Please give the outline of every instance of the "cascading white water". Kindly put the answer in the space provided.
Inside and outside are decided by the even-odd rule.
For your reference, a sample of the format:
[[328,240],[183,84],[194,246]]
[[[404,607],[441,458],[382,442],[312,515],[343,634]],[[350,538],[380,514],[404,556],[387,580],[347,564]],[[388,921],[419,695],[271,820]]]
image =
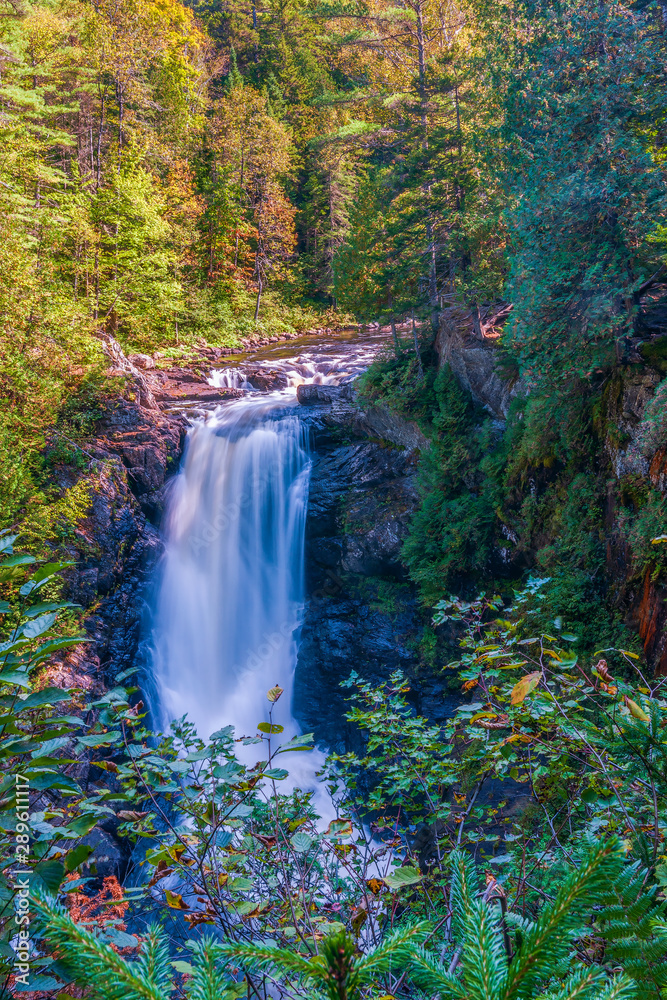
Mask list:
[[[338,343],[322,343],[290,359],[271,355],[252,364],[285,374],[285,390],[267,394],[253,389],[240,369],[228,368],[212,372],[211,385],[245,389],[245,398],[223,406],[191,427],[182,470],[174,482],[166,519],[166,546],[153,622],[152,665],[153,715],[165,729],[171,720],[186,715],[204,739],[224,725],[234,725],[237,735],[255,736],[257,724],[269,718],[268,690],[277,684],[285,691],[271,713],[273,721],[284,727],[281,743],[299,731],[291,713],[293,679],[304,596],[304,537],[310,466],[303,430],[297,414],[296,387],[305,382],[342,384],[366,368],[384,341],[380,336],[366,338],[345,351]],[[315,776],[325,760],[321,752],[286,754],[280,761],[291,773],[283,787],[314,790],[313,802],[321,818],[333,817],[331,798]]]
[[267,690],[277,684],[285,690],[273,713],[273,721],[283,725],[287,737],[297,732],[290,710],[297,635],[303,604],[304,535],[310,464],[299,419],[283,399],[266,397],[233,403],[190,430],[183,469],[174,485],[168,510],[166,548],[155,620],[154,664],[163,724],[186,713],[204,739],[223,725],[233,724],[238,735],[255,735],[257,724],[268,719]]

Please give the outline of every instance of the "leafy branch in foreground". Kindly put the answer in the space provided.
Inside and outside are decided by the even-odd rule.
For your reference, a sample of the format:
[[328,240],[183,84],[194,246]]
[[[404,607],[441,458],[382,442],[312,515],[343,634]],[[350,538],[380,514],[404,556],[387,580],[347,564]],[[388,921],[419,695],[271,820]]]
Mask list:
[[[624,854],[620,842],[613,838],[602,844],[590,844],[580,863],[535,921],[515,915],[508,921],[513,931],[513,945],[507,932],[507,918],[493,902],[497,883],[482,893],[474,860],[460,850],[451,857],[452,876],[450,890],[452,928],[458,948],[446,966],[432,949],[433,929],[425,922],[403,925],[388,933],[381,945],[361,953],[346,931],[332,933],[320,942],[315,955],[278,947],[273,943],[216,942],[209,939],[188,942],[193,964],[171,963],[163,931],[151,930],[141,945],[137,960],[129,961],[100,939],[93,930],[80,926],[54,901],[38,891],[32,901],[44,922],[44,938],[76,982],[86,982],[102,1000],[160,1000],[169,993],[173,964],[191,974],[181,994],[190,998],[223,996],[238,989],[239,966],[249,973],[268,974],[277,987],[299,996],[325,995],[331,1000],[352,1000],[370,985],[393,989],[405,981],[429,995],[437,995],[443,1000],[629,1000],[637,994],[637,986],[627,974],[612,979],[603,964],[588,961],[579,944],[586,935],[591,912],[608,901],[610,888],[623,881]],[[629,935],[626,921],[626,955],[631,961],[638,953]],[[616,918],[617,937],[624,920]],[[609,919],[610,910],[602,909],[602,919]],[[641,991],[640,996],[658,995]]]

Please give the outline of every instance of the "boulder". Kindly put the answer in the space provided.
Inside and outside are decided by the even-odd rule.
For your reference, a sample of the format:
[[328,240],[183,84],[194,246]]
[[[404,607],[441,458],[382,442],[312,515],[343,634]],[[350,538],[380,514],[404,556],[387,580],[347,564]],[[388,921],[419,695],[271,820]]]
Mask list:
[[254,389],[261,391],[271,391],[280,390],[287,387],[288,381],[286,374],[280,370],[260,368],[253,371],[246,371],[245,378]]
[[219,402],[238,398],[243,395],[243,390],[230,388],[216,388],[200,382],[182,383],[177,384],[167,383],[154,393],[155,399],[160,403]]
[[342,398],[346,387],[316,384],[304,384],[297,387],[297,396],[298,402],[304,405],[330,405]]
[[150,370],[155,368],[155,361],[150,355],[144,354],[132,354],[128,356],[128,361],[137,368],[144,370]]

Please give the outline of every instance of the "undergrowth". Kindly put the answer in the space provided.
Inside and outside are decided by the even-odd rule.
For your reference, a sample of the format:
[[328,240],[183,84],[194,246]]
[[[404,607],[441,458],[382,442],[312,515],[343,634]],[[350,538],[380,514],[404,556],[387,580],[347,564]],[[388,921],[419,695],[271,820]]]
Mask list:
[[[529,569],[551,579],[535,612],[542,628],[563,613],[585,648],[602,641],[633,643],[617,605],[618,590],[610,579],[607,564],[610,529],[608,519],[610,469],[604,451],[604,424],[599,417],[599,394],[578,379],[556,396],[549,388],[513,400],[504,426],[475,404],[459,384],[449,366],[438,369],[436,354],[422,350],[423,378],[419,374],[414,353],[405,349],[380,356],[361,380],[361,398],[369,402],[381,400],[407,419],[415,420],[431,442],[422,454],[418,473],[419,505],[413,516],[402,554],[424,602],[431,605],[442,591],[476,594],[480,586],[510,591]],[[624,504],[623,490],[619,487],[618,528],[634,553],[632,575],[642,574],[649,564],[658,573],[662,555],[651,542],[663,529],[666,514],[664,498],[644,481],[634,511]]]

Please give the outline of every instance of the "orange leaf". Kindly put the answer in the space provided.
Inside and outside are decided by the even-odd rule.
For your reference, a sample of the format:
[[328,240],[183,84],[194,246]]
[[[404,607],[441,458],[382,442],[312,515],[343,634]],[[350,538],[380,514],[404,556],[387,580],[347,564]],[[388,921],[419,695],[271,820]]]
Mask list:
[[530,692],[534,690],[540,682],[542,675],[540,671],[525,675],[513,688],[511,694],[511,704],[518,705],[522,703]]

